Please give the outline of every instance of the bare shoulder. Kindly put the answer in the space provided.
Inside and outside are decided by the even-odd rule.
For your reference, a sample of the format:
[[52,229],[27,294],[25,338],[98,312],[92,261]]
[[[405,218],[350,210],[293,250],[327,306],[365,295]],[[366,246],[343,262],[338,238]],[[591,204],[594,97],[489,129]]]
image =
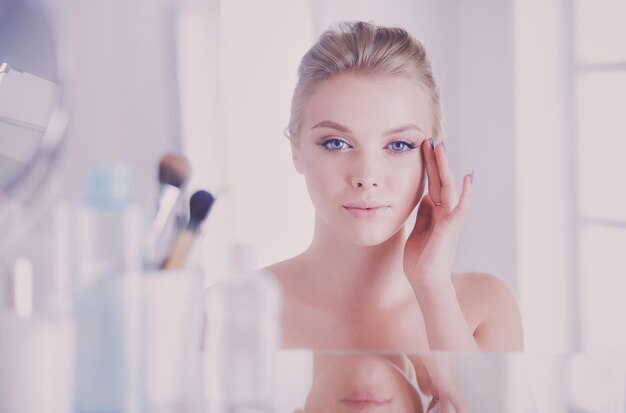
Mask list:
[[277,278],[281,285],[283,293],[282,329],[283,333],[283,346],[287,348],[304,348],[315,347],[317,336],[311,336],[311,331],[315,331],[311,326],[325,325],[316,318],[318,314],[311,311],[311,303],[302,292],[302,283],[301,281],[304,269],[297,257],[295,257],[269,265],[260,270],[270,272]]
[[473,335],[483,351],[523,351],[523,330],[520,313],[515,295],[510,285],[502,278],[489,273],[469,272],[467,273],[455,273],[452,277],[461,306],[469,306],[477,313],[478,323]]
[[294,264],[295,257],[278,262],[274,263],[265,267],[261,268],[262,271],[266,271],[272,273],[278,277],[284,277],[289,270],[293,268]]
[[281,262],[280,262],[272,264],[262,268],[260,268],[260,271],[269,272],[276,276],[277,277],[281,277],[282,274],[284,274],[284,265],[285,261]]
[[456,272],[452,274],[452,280],[458,294],[467,295],[471,298],[475,297],[483,299],[492,294],[503,295],[501,294],[508,295],[513,299],[513,291],[509,284],[502,278],[492,274],[480,272],[470,272],[458,273]]
[[279,280],[286,295],[291,296],[297,286],[292,275],[302,271],[297,256],[267,266],[260,269],[261,271],[270,272]]

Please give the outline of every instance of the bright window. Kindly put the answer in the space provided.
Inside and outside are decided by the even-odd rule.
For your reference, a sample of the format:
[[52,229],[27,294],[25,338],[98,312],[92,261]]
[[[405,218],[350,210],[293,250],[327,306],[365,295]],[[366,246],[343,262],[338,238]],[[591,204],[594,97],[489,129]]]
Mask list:
[[626,71],[598,72],[578,75],[577,109],[577,130],[579,195],[580,211],[584,216],[595,219],[626,220],[626,125],[624,118],[626,107]]
[[580,0],[575,3],[572,24],[574,42],[571,73],[572,87],[576,89],[573,115],[576,120],[576,179],[578,198],[573,215],[577,220],[578,251],[573,253],[578,259],[580,351],[622,351],[626,344],[626,332],[622,329],[626,321],[626,263],[624,256],[626,245],[626,128],[624,121],[626,102],[626,27],[623,22],[626,17],[626,2],[614,0]]
[[576,54],[583,61],[589,63],[606,63],[610,61],[626,60],[626,26],[624,22],[626,18],[626,3],[622,0],[580,0],[576,2],[574,15]]
[[626,331],[623,327],[626,323],[626,301],[624,297],[626,278],[626,261],[624,257],[626,242],[626,230],[605,225],[584,225],[580,235],[580,300],[582,307],[581,315],[582,347],[584,351],[598,353],[602,351],[610,351],[621,352],[626,346]]

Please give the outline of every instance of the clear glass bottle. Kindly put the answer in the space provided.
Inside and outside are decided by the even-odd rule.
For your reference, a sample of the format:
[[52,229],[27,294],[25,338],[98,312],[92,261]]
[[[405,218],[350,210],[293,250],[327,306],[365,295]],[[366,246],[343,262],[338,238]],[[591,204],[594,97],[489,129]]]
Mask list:
[[280,315],[282,300],[282,292],[278,280],[270,273],[253,270],[253,250],[251,246],[236,244],[233,248],[234,274],[225,278],[207,291],[205,303],[206,307],[205,350],[205,379],[209,407],[208,411],[217,412],[273,412],[275,398],[275,371],[276,355],[281,345],[281,332]]

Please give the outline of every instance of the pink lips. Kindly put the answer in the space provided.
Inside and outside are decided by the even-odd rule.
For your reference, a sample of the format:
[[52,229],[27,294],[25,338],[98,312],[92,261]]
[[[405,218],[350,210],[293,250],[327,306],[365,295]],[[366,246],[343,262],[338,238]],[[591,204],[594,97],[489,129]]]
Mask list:
[[388,208],[388,206],[379,202],[375,201],[359,201],[355,202],[351,202],[344,205],[343,207],[355,217],[360,218],[365,218],[378,216]]
[[372,410],[387,404],[390,400],[384,398],[376,394],[367,392],[354,392],[341,399],[341,403],[357,411]]

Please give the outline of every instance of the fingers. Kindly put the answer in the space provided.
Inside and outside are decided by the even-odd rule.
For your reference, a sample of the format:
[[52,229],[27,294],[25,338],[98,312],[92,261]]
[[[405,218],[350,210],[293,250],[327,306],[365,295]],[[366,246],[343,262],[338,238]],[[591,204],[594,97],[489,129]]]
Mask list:
[[467,402],[458,388],[454,393],[451,393],[441,397],[439,400],[433,398],[427,407],[426,411],[429,413],[467,413],[468,411]]
[[415,224],[412,232],[421,233],[427,231],[431,227],[432,223],[432,215],[435,207],[429,193],[422,197],[419,205],[416,218]]
[[444,143],[437,144],[433,149],[429,144],[430,139],[422,145],[428,178],[428,190],[430,197],[436,208],[440,208],[436,204],[441,203],[448,211],[452,211],[452,215],[461,217],[465,215],[469,208],[471,197],[471,186],[473,178],[473,172],[463,177],[461,197],[457,197],[457,190],[454,176],[447,157]]
[[450,404],[453,408],[453,410],[449,410],[452,412],[459,413],[467,413],[468,409],[467,404],[467,402],[460,391],[460,390],[455,393],[455,394],[451,396],[449,400]]
[[433,413],[456,413],[453,408],[449,401],[446,399],[444,400],[440,400],[433,410],[432,409]]
[[474,173],[473,169],[470,174],[465,175],[463,179],[463,183],[461,195],[458,204],[454,209],[451,214],[453,220],[463,220],[467,213],[469,209],[471,201],[472,189],[472,184]]
[[425,159],[429,183],[429,192],[434,203],[441,203],[451,210],[456,204],[456,187],[453,174],[448,161],[444,144],[442,143],[432,146],[428,144],[433,142],[432,139],[422,145]]
[[427,409],[427,413],[440,413],[440,410],[438,402],[437,404],[434,404],[431,408],[430,404]]
[[431,197],[434,202],[441,202],[441,182],[434,150],[431,144],[434,145],[432,138],[425,141],[422,145],[428,178],[428,191]]
[[447,157],[444,144],[438,144],[435,148],[434,152],[437,163],[437,168],[441,187],[440,192],[441,200],[439,201],[451,209],[457,204],[457,193],[455,179]]

